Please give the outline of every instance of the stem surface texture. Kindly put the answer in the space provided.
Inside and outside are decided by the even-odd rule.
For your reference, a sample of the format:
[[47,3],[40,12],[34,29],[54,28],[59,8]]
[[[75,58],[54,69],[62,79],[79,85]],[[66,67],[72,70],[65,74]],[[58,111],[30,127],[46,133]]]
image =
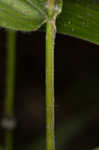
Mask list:
[[54,12],[55,2],[54,0],[48,0],[48,12],[49,20],[46,27],[46,150],[55,150],[55,143],[54,126],[54,49],[55,35],[56,31],[55,26],[55,22],[56,18],[55,17],[51,19],[53,12]]

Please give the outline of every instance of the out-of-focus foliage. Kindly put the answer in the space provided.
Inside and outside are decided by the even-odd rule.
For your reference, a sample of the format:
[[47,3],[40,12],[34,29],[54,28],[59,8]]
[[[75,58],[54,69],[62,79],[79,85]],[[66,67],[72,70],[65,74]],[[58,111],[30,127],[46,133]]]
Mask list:
[[99,148],[94,148],[96,149],[92,149],[95,150],[99,150]]

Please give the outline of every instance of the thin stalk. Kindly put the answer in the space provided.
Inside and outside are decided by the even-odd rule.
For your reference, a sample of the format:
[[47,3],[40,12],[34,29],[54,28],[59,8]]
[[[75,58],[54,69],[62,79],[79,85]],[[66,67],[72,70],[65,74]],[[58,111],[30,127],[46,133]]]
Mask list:
[[[56,1],[57,0],[48,0],[48,15],[50,15],[52,14],[55,9]],[[49,16],[49,17],[50,17],[51,16]]]
[[46,27],[46,150],[55,150],[55,146],[54,129],[54,50],[55,34],[55,18],[53,18],[51,19],[55,5],[55,0],[48,0],[48,15],[50,19],[49,20]]
[[[15,31],[9,31],[7,37],[7,60],[8,58],[7,63],[7,68],[6,83],[6,90],[5,105],[5,114],[7,118],[7,120],[12,119],[13,122],[14,110],[14,93],[15,79],[14,81],[15,77],[15,59],[16,53],[15,55],[16,51],[15,53],[16,41],[16,35]],[[12,150],[13,142],[12,130],[6,129],[5,142],[5,150]]]

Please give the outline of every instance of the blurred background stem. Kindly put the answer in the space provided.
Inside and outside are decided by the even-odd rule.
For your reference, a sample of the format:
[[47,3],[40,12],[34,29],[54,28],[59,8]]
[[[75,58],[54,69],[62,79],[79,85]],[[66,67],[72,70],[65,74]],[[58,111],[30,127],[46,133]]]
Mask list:
[[[12,121],[13,124],[14,110],[14,95],[15,79],[15,64],[16,50],[15,52],[16,46],[16,32],[14,31],[8,31],[7,38],[7,64],[6,69],[7,67],[6,72],[6,91],[5,104],[4,109],[5,107],[5,114],[6,119]],[[13,132],[12,130],[6,129],[5,134],[5,150],[12,150],[13,148],[12,149],[13,145],[13,135],[12,137]]]

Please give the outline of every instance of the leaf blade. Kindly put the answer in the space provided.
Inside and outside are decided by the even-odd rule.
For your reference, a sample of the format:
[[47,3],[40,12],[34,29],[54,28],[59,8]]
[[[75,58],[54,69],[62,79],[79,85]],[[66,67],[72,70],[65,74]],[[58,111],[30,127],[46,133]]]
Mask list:
[[95,44],[99,44],[99,7],[99,2],[96,0],[74,0],[64,0],[63,5],[63,11],[62,13],[57,20],[57,31],[60,33],[69,35],[75,37],[79,38],[95,43]]
[[[41,4],[41,3],[37,3],[36,0],[13,0],[15,1],[11,0],[1,0],[0,3],[0,26],[3,27],[13,29],[15,30],[30,31],[38,29],[39,27],[47,21],[47,13],[44,8]],[[39,2],[39,0],[37,1]],[[31,5],[32,4],[34,5]]]

